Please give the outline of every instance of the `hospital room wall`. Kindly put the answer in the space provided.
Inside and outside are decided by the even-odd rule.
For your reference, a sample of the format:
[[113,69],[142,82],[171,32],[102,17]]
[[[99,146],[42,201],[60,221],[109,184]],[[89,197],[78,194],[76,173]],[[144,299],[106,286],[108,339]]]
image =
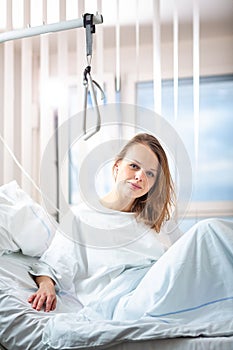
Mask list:
[[[150,37],[145,44],[140,42],[139,59],[139,65],[140,69],[137,69],[134,43],[127,45],[122,45],[120,50],[121,86],[121,101],[127,103],[135,103],[135,81],[152,80],[153,76],[153,50]],[[233,35],[202,35],[200,42],[200,75],[215,75],[233,73],[233,54],[232,49]],[[34,180],[38,183],[39,179],[40,161],[41,154],[40,153],[39,134],[47,132],[40,125],[39,116],[39,90],[40,56],[38,49],[33,55],[32,74],[33,78],[32,93],[32,135],[31,174]],[[192,58],[192,34],[189,27],[189,36],[184,39],[179,41],[179,77],[191,77],[193,73]],[[21,123],[21,116],[20,112],[21,104],[20,94],[22,77],[20,71],[21,67],[21,56],[20,51],[16,51],[14,74],[15,84],[15,90],[14,99],[8,102],[14,101],[15,121],[15,130],[25,127]],[[162,40],[161,51],[162,78],[173,78],[173,45],[172,40]],[[104,81],[106,76],[108,81],[115,80],[116,51],[114,41],[112,46],[107,46],[104,50]],[[68,59],[69,64],[68,71],[68,80],[73,81],[80,81],[81,93],[83,92],[82,81],[82,77],[77,77],[77,57],[75,52],[69,50]],[[51,78],[57,76],[57,52],[53,49],[50,55],[50,69],[49,73]],[[21,159],[21,132],[15,131],[14,150],[17,157]],[[16,165],[14,165],[14,177],[21,186],[22,183],[22,174]],[[94,50],[93,65],[93,76],[98,76],[98,69],[96,57],[98,53]],[[51,175],[48,179],[48,188],[52,188],[55,192],[54,180]],[[115,102],[115,95],[113,90],[108,95],[108,102]],[[0,69],[3,65],[3,48],[0,46]],[[31,185],[30,187],[32,196],[38,199],[36,192]],[[3,157],[3,148],[1,143],[0,148],[0,161]],[[0,176],[0,183],[6,182],[1,171]],[[51,120],[49,115],[46,128],[50,128]],[[3,106],[3,98],[0,93],[0,105]],[[0,125],[1,131],[3,128],[3,118],[1,118]],[[1,80],[0,84],[2,89],[4,88],[4,82]],[[112,83],[111,88],[115,85]]]

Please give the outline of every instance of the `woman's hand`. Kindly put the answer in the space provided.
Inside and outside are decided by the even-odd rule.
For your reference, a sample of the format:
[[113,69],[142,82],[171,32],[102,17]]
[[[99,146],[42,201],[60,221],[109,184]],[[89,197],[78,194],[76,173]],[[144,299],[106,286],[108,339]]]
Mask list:
[[54,282],[53,281],[50,277],[46,276],[36,276],[35,280],[38,286],[39,287],[37,292],[33,294],[28,298],[28,302],[32,304],[32,307],[38,311],[39,311],[44,307],[45,312],[53,311],[56,307],[57,300],[56,297]]

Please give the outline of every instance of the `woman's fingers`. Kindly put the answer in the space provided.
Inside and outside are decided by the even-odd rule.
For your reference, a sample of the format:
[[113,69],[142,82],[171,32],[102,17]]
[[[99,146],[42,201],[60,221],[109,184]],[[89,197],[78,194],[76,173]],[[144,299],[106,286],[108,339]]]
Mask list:
[[38,311],[40,311],[43,307],[46,312],[48,312],[54,310],[56,306],[56,294],[55,290],[54,283],[49,277],[45,276],[38,276],[36,283],[40,286],[36,293],[32,294],[28,299],[28,302],[32,304],[32,307]]
[[38,294],[35,298],[32,304],[32,307],[38,311],[40,311],[46,300],[46,295],[44,295]]
[[55,310],[57,302],[56,297],[53,302],[51,307],[51,311]]
[[31,295],[28,299],[28,302],[32,304],[32,307],[38,311],[40,311],[43,307],[43,305],[46,312],[47,312],[55,310],[56,306],[56,297],[54,294],[50,295],[36,293],[36,294]]
[[28,299],[28,302],[31,303],[32,303],[36,296],[36,294],[31,295]]
[[48,312],[53,310],[53,306],[54,300],[55,299],[54,295],[51,295],[47,296],[47,298],[45,304],[45,311]]

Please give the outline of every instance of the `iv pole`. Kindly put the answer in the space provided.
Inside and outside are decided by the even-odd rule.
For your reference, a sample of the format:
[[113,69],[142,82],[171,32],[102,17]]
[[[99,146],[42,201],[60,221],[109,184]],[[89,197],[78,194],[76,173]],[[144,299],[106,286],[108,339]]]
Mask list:
[[[84,22],[83,18],[79,18],[79,19],[70,20],[66,21],[62,21],[57,23],[47,24],[39,26],[31,27],[26,28],[18,30],[15,30],[0,34],[0,43],[1,43],[12,40],[35,36],[42,34],[46,34],[61,31],[77,28],[84,27]],[[99,24],[103,23],[103,18],[101,14],[96,13],[96,15],[93,15],[93,24]]]

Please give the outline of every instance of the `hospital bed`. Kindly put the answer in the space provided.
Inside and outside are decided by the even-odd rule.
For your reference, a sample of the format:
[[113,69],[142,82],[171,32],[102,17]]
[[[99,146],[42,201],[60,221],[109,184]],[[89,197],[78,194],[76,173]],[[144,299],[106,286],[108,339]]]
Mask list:
[[[0,303],[0,338],[1,350],[18,350],[27,349],[40,350],[47,349],[41,342],[43,331],[46,326],[47,321],[55,314],[62,313],[73,313],[75,309],[79,310],[81,306],[74,296],[67,294],[58,294],[58,303],[57,310],[51,313],[39,312],[32,309],[30,304],[27,303],[27,298],[36,288],[35,284],[28,272],[29,267],[32,263],[36,262],[37,258],[24,255],[19,252],[6,255],[0,256],[0,270],[1,280]],[[122,342],[119,344],[107,348],[114,350],[169,350],[173,349],[180,350],[207,349],[226,350],[233,350],[233,336],[209,337],[200,337],[187,337],[168,339],[154,339],[143,341],[132,341]],[[127,331],[124,337],[127,338]]]
[[[41,206],[33,201],[27,194],[20,189],[15,181],[0,187],[0,350],[12,350],[81,349],[143,350],[192,350],[196,349],[233,350],[233,303],[231,278],[226,281],[228,297],[224,298],[218,295],[219,299],[196,308],[185,310],[184,314],[189,314],[188,325],[182,316],[182,312],[177,312],[173,315],[146,320],[140,319],[136,321],[117,322],[109,320],[98,320],[90,321],[83,312],[84,320],[76,319],[76,315],[81,314],[84,309],[73,291],[57,290],[57,306],[55,310],[48,313],[34,310],[28,302],[28,297],[36,291],[37,287],[29,272],[31,266],[36,263],[41,255],[50,244],[55,234],[56,229]],[[230,277],[232,273],[232,254],[233,240],[232,236],[233,226],[229,222],[228,238],[224,237],[223,251],[224,255],[220,256],[221,268],[228,269]],[[208,246],[211,238],[213,244],[218,244],[220,236],[213,232],[206,240]],[[170,261],[171,270],[166,277],[166,284],[172,284],[172,278],[174,262]],[[209,290],[216,288],[224,289],[218,282],[218,276],[214,286],[207,285],[207,293],[209,298]],[[216,257],[209,252],[208,257],[211,265]],[[201,266],[205,266],[208,275],[208,261],[204,259]],[[155,265],[159,262],[166,261],[165,253]],[[148,292],[151,283],[147,288],[143,288],[144,294]],[[191,276],[191,280],[198,278],[198,274]],[[200,236],[202,243],[206,236]],[[217,315],[215,320],[209,315]],[[181,238],[176,244],[183,243]],[[191,254],[189,245],[187,253]],[[192,322],[197,316],[197,321]],[[206,259],[206,253],[202,257]],[[193,262],[190,260],[191,267]]]
[[[0,257],[1,275],[1,281],[6,284],[6,289],[1,291],[1,334],[3,334],[1,341],[1,349],[15,350],[19,349],[43,349],[41,342],[41,336],[47,320],[52,314],[46,315],[42,312],[39,313],[31,309],[31,306],[27,304],[26,300],[30,293],[35,290],[35,286],[27,271],[30,264],[37,259],[29,257],[19,253],[12,254]],[[163,350],[169,350],[172,348],[177,350],[200,349],[232,350],[233,344],[233,337],[219,337],[209,338],[198,337],[194,338],[158,339],[148,341],[124,343],[111,347],[112,350],[135,350],[144,349],[152,350],[156,349]],[[58,296],[59,304],[56,312],[73,312],[74,308],[78,307],[78,301],[74,300],[68,296],[62,295]]]

